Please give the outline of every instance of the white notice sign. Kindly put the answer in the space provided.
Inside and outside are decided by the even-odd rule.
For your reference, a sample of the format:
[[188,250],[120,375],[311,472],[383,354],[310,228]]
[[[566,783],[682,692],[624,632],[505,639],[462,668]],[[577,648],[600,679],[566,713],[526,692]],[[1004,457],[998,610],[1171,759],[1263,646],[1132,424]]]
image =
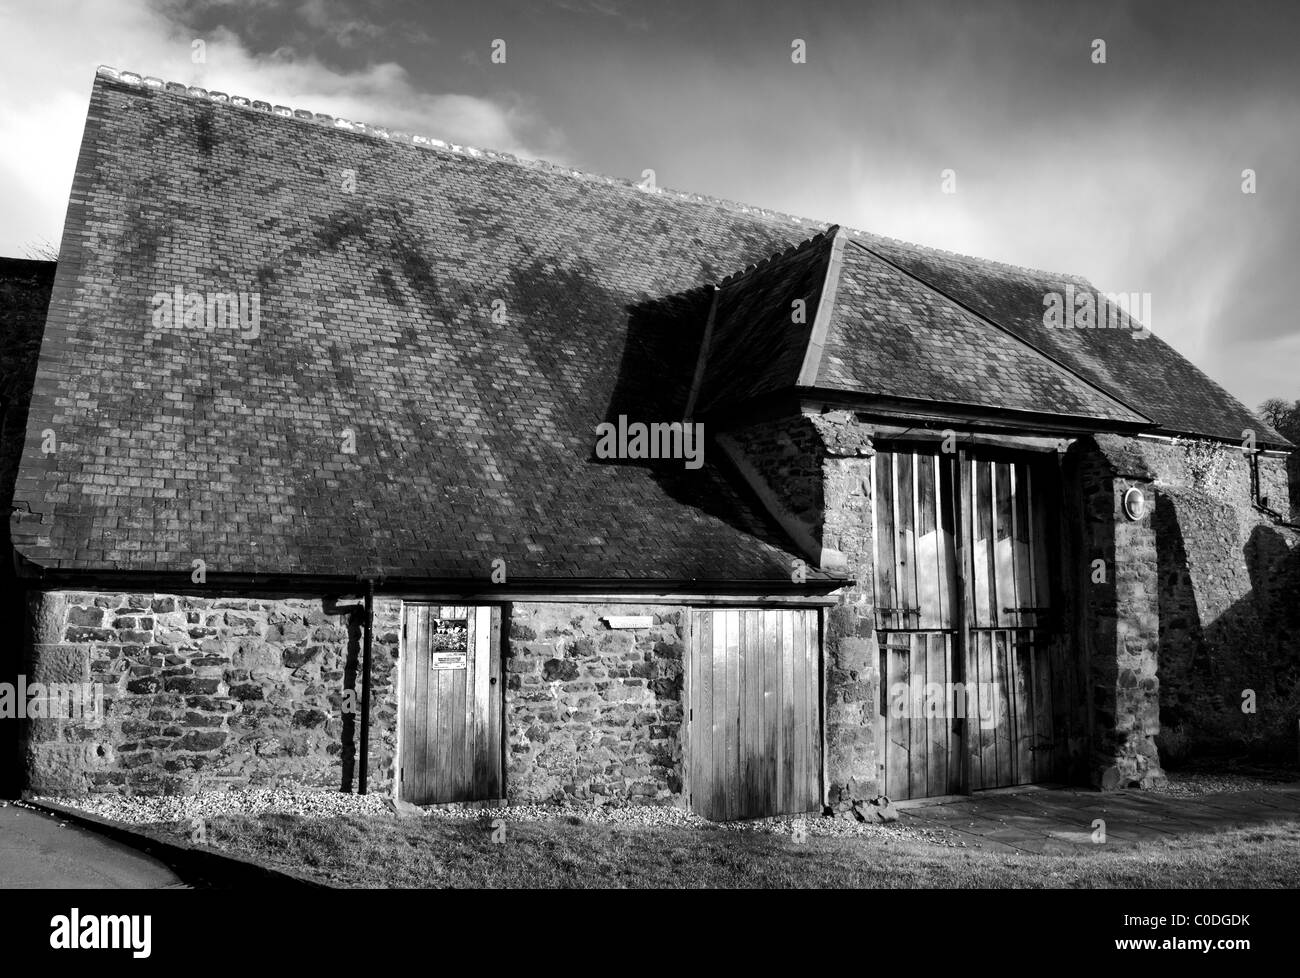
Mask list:
[[467,654],[463,652],[434,652],[431,656],[431,669],[467,669]]

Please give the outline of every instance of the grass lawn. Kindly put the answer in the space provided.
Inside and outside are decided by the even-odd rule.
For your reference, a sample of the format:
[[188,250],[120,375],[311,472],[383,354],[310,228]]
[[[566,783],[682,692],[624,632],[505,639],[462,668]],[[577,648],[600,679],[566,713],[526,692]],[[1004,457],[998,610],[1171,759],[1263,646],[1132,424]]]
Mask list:
[[[1293,823],[1227,831],[1129,847],[1083,846],[1071,855],[1007,855],[947,848],[885,832],[867,837],[810,837],[802,844],[785,835],[669,826],[650,827],[585,823],[580,819],[507,823],[504,842],[494,843],[487,821],[434,818],[321,818],[268,814],[256,817],[222,816],[207,822],[207,844],[337,885],[351,887],[514,887],[537,888],[703,887],[928,888],[944,887],[1195,888],[1238,887],[1292,888],[1300,881],[1300,825]],[[157,826],[161,830],[184,832],[183,826]]]

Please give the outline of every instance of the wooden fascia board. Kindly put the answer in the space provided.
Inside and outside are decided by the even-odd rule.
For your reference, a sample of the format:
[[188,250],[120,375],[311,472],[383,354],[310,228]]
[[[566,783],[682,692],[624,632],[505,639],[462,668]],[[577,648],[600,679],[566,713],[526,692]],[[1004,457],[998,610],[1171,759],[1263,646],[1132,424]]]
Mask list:
[[820,413],[827,407],[851,410],[864,420],[878,419],[887,423],[912,422],[918,426],[941,425],[954,428],[1021,431],[1038,433],[1053,432],[1085,434],[1110,432],[1124,434],[1134,434],[1157,427],[1151,422],[1135,422],[1037,413],[964,404],[917,401],[838,390],[799,391],[801,404],[805,413]]
[[[574,603],[658,601],[669,602],[724,600],[744,604],[800,602],[807,604],[834,603],[833,594],[854,582],[846,578],[817,575],[812,567],[809,579],[801,584],[779,580],[712,580],[516,579],[507,587],[488,582],[387,577],[375,582],[375,597],[467,603],[473,602],[556,601]],[[164,573],[45,569],[39,577],[15,578],[12,583],[27,590],[76,590],[143,591],[217,598],[257,596],[269,599],[299,597],[362,597],[367,585],[355,577],[290,575],[209,575],[206,585],[194,585],[188,573]]]

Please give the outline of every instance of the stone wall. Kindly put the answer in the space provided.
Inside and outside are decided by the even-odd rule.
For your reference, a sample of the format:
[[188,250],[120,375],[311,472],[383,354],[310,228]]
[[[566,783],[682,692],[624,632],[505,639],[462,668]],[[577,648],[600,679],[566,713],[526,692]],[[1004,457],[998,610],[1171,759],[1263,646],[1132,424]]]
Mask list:
[[[26,743],[27,787],[34,792],[62,794],[108,791],[174,794],[282,782],[337,788],[352,785],[359,725],[342,711],[344,688],[360,688],[360,649],[364,616],[361,602],[149,594],[50,592],[29,597],[32,637],[27,666],[29,682],[92,682],[103,685],[105,715],[99,724],[47,719],[28,721]],[[369,781],[374,790],[391,789],[396,728],[396,669],[400,603],[385,599],[375,601]]]
[[1258,458],[1259,492],[1267,508],[1273,510],[1286,522],[1300,521],[1300,507],[1295,503],[1300,489],[1300,473],[1294,463],[1300,460],[1292,456],[1284,458],[1264,456]]
[[[1159,560],[1161,715],[1160,751],[1166,762],[1175,765],[1193,756],[1215,753],[1260,753],[1295,758],[1296,723],[1300,710],[1300,535],[1252,503],[1248,462],[1238,447],[1142,442],[1140,451],[1155,477],[1156,501],[1153,521]],[[1281,485],[1286,469],[1286,459],[1260,457],[1260,494],[1269,496],[1269,508],[1289,512],[1288,495]]]
[[824,632],[825,692],[826,793],[829,806],[844,811],[855,802],[873,799],[880,794],[880,767],[884,760],[878,756],[879,651],[875,634],[874,593],[874,562],[872,536],[871,457],[840,457],[828,455],[823,461],[826,508],[823,532],[826,545],[844,555],[848,571],[856,583],[842,594],[841,603],[827,613]]
[[[1099,437],[1080,467],[1090,559],[1104,559],[1109,579],[1085,585],[1087,620],[1085,635],[1094,702],[1093,775],[1102,785],[1140,783],[1164,764],[1176,765],[1196,755],[1227,752],[1295,757],[1300,691],[1300,533],[1255,504],[1249,459],[1238,446],[1196,441],[1167,442]],[[1258,458],[1260,494],[1269,496],[1269,508],[1289,514],[1285,458]],[[1118,507],[1125,487],[1138,485],[1147,493],[1148,515],[1138,522],[1127,522]]]
[[722,437],[734,444],[785,514],[799,526],[811,547],[820,543],[820,528],[824,507],[822,462],[824,454],[822,437],[818,429],[808,417],[800,416],[780,418],[728,432]]
[[[1256,506],[1252,492],[1251,459],[1239,446],[1196,439],[1181,439],[1171,442],[1139,440],[1135,443],[1158,485],[1172,485],[1196,490],[1221,501],[1233,508],[1246,523],[1274,523],[1274,518]],[[1288,490],[1287,458],[1260,454],[1256,458],[1260,495],[1268,498],[1268,507],[1286,521],[1291,519],[1290,494]]]
[[[1090,778],[1094,784],[1105,789],[1150,785],[1163,777],[1155,739],[1160,730],[1158,660],[1159,636],[1156,539],[1150,515],[1154,474],[1146,465],[1136,441],[1100,435],[1095,439],[1082,439],[1070,448],[1068,471],[1076,481],[1082,504],[1082,567],[1076,568],[1084,583],[1080,639],[1091,686],[1092,717]],[[1123,498],[1131,487],[1140,490],[1147,500],[1147,514],[1133,521],[1124,516]]]
[[[686,611],[685,607],[538,603],[515,603],[510,609],[506,659],[505,729],[508,800],[513,804],[563,801],[597,805],[683,803],[682,738]],[[653,626],[640,629],[610,629],[600,618],[612,615],[652,615]]]
[[[29,611],[33,641],[25,671],[29,682],[94,682],[103,688],[103,722],[39,719],[26,723],[26,788],[36,793],[66,795],[100,791],[180,794],[228,787],[284,783],[329,789],[355,785],[356,719],[342,712],[342,691],[360,688],[361,602],[81,592],[32,594]],[[687,607],[672,605],[639,606],[520,602],[507,607],[504,645],[506,788],[509,803],[564,802],[596,805],[683,804],[683,702]],[[396,740],[400,602],[381,598],[375,603],[376,627],[372,672],[370,787],[378,792],[392,789]],[[602,617],[651,615],[650,627],[611,630]]]

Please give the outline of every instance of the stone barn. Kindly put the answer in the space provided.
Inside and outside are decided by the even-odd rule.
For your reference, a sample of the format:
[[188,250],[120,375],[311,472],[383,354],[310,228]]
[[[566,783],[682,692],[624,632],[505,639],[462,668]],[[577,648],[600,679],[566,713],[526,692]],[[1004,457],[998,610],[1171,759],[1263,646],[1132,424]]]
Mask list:
[[1086,280],[969,258],[760,210],[102,68],[94,81],[58,262],[1,265],[7,576],[8,643],[0,692],[10,784],[33,793],[186,792],[279,782],[390,793],[413,803],[677,804],[717,819],[848,808],[867,799],[936,796],[1032,782],[1148,786],[1170,761],[1216,744],[1295,750],[1298,546],[1285,474],[1289,443]]

